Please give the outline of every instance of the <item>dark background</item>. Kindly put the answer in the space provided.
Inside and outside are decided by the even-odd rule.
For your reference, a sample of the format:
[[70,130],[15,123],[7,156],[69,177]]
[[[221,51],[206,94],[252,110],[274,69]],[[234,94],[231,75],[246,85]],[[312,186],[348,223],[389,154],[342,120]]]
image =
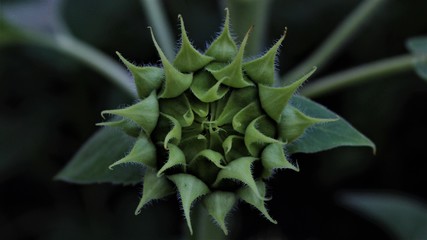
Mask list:
[[[0,239],[176,239],[185,229],[183,217],[176,199],[158,202],[135,217],[133,212],[137,204],[141,186],[75,185],[52,180],[56,173],[61,170],[79,148],[98,128],[94,124],[101,121],[100,110],[115,108],[121,105],[131,103],[131,99],[100,75],[76,61],[48,49],[21,45],[0,48]],[[377,144],[377,155],[367,148],[342,148],[310,155],[297,154],[292,157],[299,161],[301,172],[282,171],[269,184],[273,200],[268,202],[269,212],[280,224],[273,225],[260,217],[258,212],[242,204],[231,218],[235,226],[230,237],[240,239],[385,239],[396,239],[390,232],[344,206],[340,201],[342,194],[350,192],[383,192],[407,196],[423,202],[427,202],[426,179],[427,165],[426,140],[427,84],[411,71],[356,86],[315,99],[342,116]],[[65,2],[65,20],[74,35],[118,60],[113,52],[118,51],[138,64],[156,63],[158,59],[147,29],[148,23],[138,1],[90,0],[74,0]],[[363,27],[329,65],[318,72],[315,78],[371,61],[406,53],[405,44],[406,39],[427,33],[427,2],[423,0],[389,0]],[[288,33],[279,58],[281,73],[285,72],[307,57],[361,1],[321,0],[275,0],[269,16],[267,46],[275,41],[287,25]],[[197,47],[203,49],[206,41],[212,40],[221,25],[222,6],[216,1],[178,0],[164,2],[172,26],[177,26],[176,16],[181,13],[186,21],[187,31]],[[13,2],[1,0],[2,4]],[[174,28],[176,36],[179,28]]]

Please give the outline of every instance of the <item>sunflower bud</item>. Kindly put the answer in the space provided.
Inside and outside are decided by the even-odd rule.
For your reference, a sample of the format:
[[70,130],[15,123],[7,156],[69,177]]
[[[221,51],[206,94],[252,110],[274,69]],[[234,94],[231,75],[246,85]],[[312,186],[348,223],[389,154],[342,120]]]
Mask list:
[[[277,223],[269,214],[265,206],[266,197],[266,187],[264,180],[271,177],[275,169],[292,169],[298,171],[298,167],[289,161],[284,152],[285,145],[299,138],[310,125],[330,120],[311,118],[288,104],[290,99],[303,82],[316,70],[314,69],[291,84],[283,87],[272,87],[275,80],[275,59],[285,34],[263,56],[247,62],[243,58],[246,44],[252,29],[249,30],[238,48],[230,34],[228,10],[226,12],[225,23],[221,34],[213,41],[204,54],[195,49],[188,38],[182,17],[178,16],[181,27],[181,42],[180,49],[173,62],[169,62],[157,43],[152,31],[152,38],[161,60],[162,67],[139,67],[132,64],[119,54],[120,58],[132,73],[140,101],[127,108],[103,111],[102,114],[115,115],[114,121],[99,124],[123,129],[126,133],[137,138],[135,144],[128,155],[114,163],[109,168],[125,163],[141,164],[146,167],[141,200],[135,212],[137,215],[149,201],[163,198],[176,192],[179,196],[187,223],[191,234],[192,230],[190,211],[194,202],[201,197],[203,205],[224,232],[228,233],[225,218],[239,199],[255,207],[272,223]],[[262,170],[255,173],[254,167]]]

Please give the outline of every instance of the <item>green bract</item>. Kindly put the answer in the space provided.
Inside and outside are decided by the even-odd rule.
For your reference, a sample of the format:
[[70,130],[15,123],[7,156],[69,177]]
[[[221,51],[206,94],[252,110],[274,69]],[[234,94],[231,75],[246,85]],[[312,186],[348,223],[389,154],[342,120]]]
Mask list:
[[[281,87],[273,87],[275,72],[275,57],[284,37],[283,35],[272,48],[259,58],[246,62],[243,57],[250,30],[238,48],[231,35],[229,29],[228,10],[222,32],[203,54],[192,46],[186,32],[182,17],[179,16],[181,27],[181,45],[174,61],[170,62],[160,48],[151,32],[154,44],[159,54],[163,67],[137,67],[118,55],[133,75],[140,101],[133,105],[123,109],[102,111],[102,114],[112,114],[114,121],[99,124],[119,128],[129,135],[136,138],[134,145],[129,154],[111,165],[110,169],[124,163],[134,163],[145,167],[142,196],[135,213],[140,213],[141,209],[150,201],[163,198],[176,192],[179,196],[187,223],[192,234],[190,209],[197,199],[202,198],[203,205],[225,233],[228,233],[224,219],[239,199],[255,207],[272,223],[277,223],[269,214],[265,206],[266,194],[265,179],[270,178],[277,169],[290,169],[298,171],[298,166],[290,162],[285,154],[287,145],[296,141],[304,135],[307,128],[315,124],[338,120],[335,118],[319,118],[308,116],[288,103],[295,92],[308,77],[314,72],[315,68],[289,85]],[[253,168],[260,169],[256,174]]]

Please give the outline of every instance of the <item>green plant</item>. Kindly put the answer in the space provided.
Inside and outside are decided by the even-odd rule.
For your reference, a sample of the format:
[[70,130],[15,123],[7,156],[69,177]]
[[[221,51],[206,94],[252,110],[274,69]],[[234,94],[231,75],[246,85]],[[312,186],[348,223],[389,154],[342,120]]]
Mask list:
[[[119,126],[125,129],[130,136],[114,131],[103,129],[90,140],[75,157],[73,162],[70,163],[65,170],[58,175],[59,179],[75,182],[110,182],[127,184],[141,182],[141,170],[136,166],[118,166],[112,171],[106,170],[108,166],[121,157],[123,153],[127,151],[129,147],[133,145],[138,146],[142,142],[145,150],[154,149],[146,146],[150,143],[147,136],[147,131],[155,125],[161,124],[161,122],[153,121],[149,123],[142,119],[141,125],[145,132],[141,136],[139,127],[128,123],[133,123],[120,119],[115,122],[104,123],[103,125],[112,125]],[[288,133],[286,130],[283,134],[275,134],[273,139],[278,142],[271,145],[283,144],[286,143],[286,151],[289,155],[296,152],[314,152],[344,145],[374,145],[356,131],[342,119],[336,120],[337,116],[329,111],[305,98],[297,96],[293,96],[287,111],[283,112],[282,119],[290,116],[286,114],[299,113],[295,116],[311,116],[320,119],[332,119],[336,121],[311,126],[309,131],[305,133],[303,137],[294,142],[288,139],[288,143],[282,137]],[[358,83],[364,80],[368,80],[374,77],[380,76],[412,68],[414,59],[417,61],[417,69],[421,77],[424,72],[425,66],[424,62],[421,60],[423,55],[419,56],[409,55],[373,64],[330,77],[316,81],[317,82],[302,89],[302,93],[313,96],[337,89],[340,87],[347,86],[351,83]],[[70,36],[58,34],[59,37],[52,41],[46,38],[34,38],[40,43],[49,47],[54,47],[61,51],[76,57],[90,65],[116,82],[124,89],[132,95],[135,95],[135,91],[129,87],[126,73],[113,61],[109,61],[95,50],[83,44]],[[307,61],[311,64],[304,63],[301,68],[304,72],[313,65],[323,65],[328,57],[332,55],[333,51],[337,51],[343,40],[347,38],[349,30],[358,27],[354,20],[361,21],[361,15],[355,14],[351,25],[344,25],[343,29],[348,33],[337,31],[339,38],[333,38],[323,46],[330,46],[317,56],[321,56],[312,61]],[[148,95],[145,85],[138,84],[138,77],[141,72],[145,73],[148,70],[155,76],[163,70],[156,68],[140,68],[132,65],[124,60],[129,69],[134,71],[137,82],[137,90],[139,90],[139,97],[144,100],[138,103],[145,107],[154,107],[150,104],[146,104],[145,100]],[[219,99],[214,100],[219,102],[232,91],[237,91],[234,86],[225,86],[220,84],[216,85],[208,86],[208,89],[215,89],[209,93],[214,93],[213,97],[220,97],[222,89],[225,94]],[[26,39],[34,40],[35,39],[19,31],[15,31],[12,27],[5,25],[8,32],[12,38],[17,35]],[[164,66],[167,62],[166,56],[170,59],[174,55],[169,43],[160,43],[164,46],[165,55],[162,60]],[[358,11],[367,14],[370,8],[374,8],[380,1],[370,1],[370,3],[363,5]],[[188,101],[191,109],[191,112],[186,111],[190,116],[192,110],[195,117],[202,117],[197,113],[202,114],[204,108],[194,108],[192,105],[198,101]],[[215,165],[215,154],[211,152],[208,154],[202,154],[201,158]],[[168,132],[162,135],[176,137],[169,140],[171,144],[179,145],[176,141],[177,136],[173,128]],[[155,146],[157,152],[162,152],[165,144],[169,151],[181,151],[164,142],[162,146]],[[184,118],[178,120],[177,116],[173,122],[177,122],[181,125],[189,124],[187,121],[192,117],[184,114]],[[215,133],[215,128],[210,129],[209,127],[218,127],[206,120],[199,120],[206,123],[207,128],[203,129],[211,133]],[[155,92],[160,95],[165,92],[161,88],[158,80],[154,80],[155,89],[160,89]],[[184,91],[184,94],[194,94],[205,85],[192,89],[190,84],[190,90]],[[226,208],[216,209],[213,215],[221,213],[221,218],[218,217],[220,223],[223,222],[224,213],[220,212]],[[123,115],[125,110],[113,110],[105,113]],[[145,181],[150,181],[149,176],[155,176],[147,167]],[[300,74],[292,71],[290,76],[295,75],[288,78],[292,80],[298,79]],[[246,182],[247,184],[251,176],[257,178],[262,175],[246,174]],[[275,110],[269,110],[272,116],[283,111],[272,108]],[[199,91],[199,97],[209,101],[207,96],[203,96],[203,91]],[[156,6],[155,2],[143,1],[149,6]],[[156,158],[156,163],[160,167],[162,163],[161,158]],[[246,130],[243,139],[242,149],[245,149],[246,145],[244,140],[246,136]],[[164,102],[164,106],[168,105],[166,100],[159,98],[158,102]],[[415,53],[418,54],[424,50],[419,51],[420,47],[415,47]],[[252,190],[251,194],[256,194],[256,189],[252,183]],[[264,110],[269,116],[266,118],[270,120],[276,118],[269,115],[266,109]],[[280,133],[285,123],[277,126]],[[162,118],[166,118],[172,120],[163,114],[156,114]],[[155,27],[154,30],[159,29],[161,31],[168,28],[160,27]],[[254,53],[257,47],[251,47],[249,50]],[[184,209],[187,213],[187,220],[189,220],[189,209]],[[285,159],[280,154],[282,163],[286,163]],[[274,50],[269,57],[274,60]],[[202,65],[202,68],[209,69],[209,65]],[[170,38],[163,38],[162,36],[161,40],[169,40],[173,42]],[[169,67],[169,72],[174,72],[173,67]],[[157,138],[156,130],[151,135]],[[165,171],[166,175],[170,175],[171,168],[169,171]],[[270,74],[273,72],[274,68],[270,66]],[[135,144],[134,136],[139,137]],[[132,162],[129,155],[126,161]],[[148,194],[143,194],[142,204],[144,202],[144,197]],[[296,132],[297,137],[303,130]],[[230,1],[230,8],[232,8],[233,1]],[[189,72],[200,71],[199,68]],[[170,162],[176,164],[172,161],[183,161],[174,159]],[[163,66],[165,72],[167,72],[167,67]],[[259,28],[254,33],[260,33]],[[168,110],[164,111],[172,111],[170,105]],[[254,154],[254,157],[259,157],[259,154]],[[224,151],[224,149],[220,149],[216,152]],[[219,164],[219,168],[226,167]],[[154,193],[159,194],[163,193],[155,191]],[[259,105],[263,108],[262,101]],[[186,101],[184,97],[184,105],[186,105]],[[304,119],[315,120],[306,117]],[[158,141],[164,141],[160,137]],[[154,154],[147,151],[146,154]],[[195,170],[196,174],[201,170]],[[188,199],[192,199],[190,193]],[[257,205],[263,207],[263,203]],[[169,154],[175,156],[180,154]],[[237,18],[244,18],[241,15]],[[221,82],[222,79],[215,79]],[[289,108],[297,109],[293,111]],[[142,139],[146,138],[146,143]],[[261,196],[262,200],[266,196]],[[9,39],[3,38],[2,41]],[[186,204],[191,205],[190,201]],[[153,100],[155,97],[147,100]],[[138,155],[142,152],[136,152]],[[413,44],[411,49],[414,50]],[[243,49],[241,54],[243,57]],[[258,193],[262,192],[258,189]],[[261,167],[266,167],[261,164]],[[422,46],[424,44],[417,44]],[[260,198],[253,198],[259,200]],[[184,150],[184,156],[186,155]]]
[[[199,53],[191,44],[187,36],[182,17],[179,17],[181,26],[181,46],[172,64],[168,60],[158,45],[152,32],[153,40],[161,59],[163,68],[153,67],[138,67],[132,64],[119,55],[133,75],[140,101],[133,105],[122,109],[103,111],[102,114],[112,114],[122,118],[98,125],[118,127],[137,141],[128,155],[111,165],[110,169],[120,164],[129,163],[141,164],[145,169],[142,197],[136,211],[137,214],[150,201],[162,198],[175,192],[174,187],[179,194],[187,223],[191,233],[193,232],[191,222],[190,209],[196,199],[203,197],[203,205],[226,234],[225,217],[239,199],[254,206],[272,223],[276,223],[265,209],[266,189],[263,179],[269,179],[277,169],[292,169],[298,171],[298,167],[287,160],[284,150],[289,144],[300,147],[298,140],[303,137],[310,141],[312,137],[310,133],[304,134],[308,128],[316,124],[325,124],[339,120],[310,117],[288,103],[299,86],[313,73],[314,69],[290,85],[279,88],[273,87],[275,71],[275,55],[285,36],[281,37],[273,47],[262,56],[245,63],[243,59],[244,51],[251,29],[246,35],[238,49],[229,32],[229,18],[227,14],[222,32],[212,43],[204,54]],[[348,137],[361,138],[361,144],[374,145],[355,131]],[[327,141],[338,140],[329,135]],[[351,131],[351,127],[347,125],[344,131]],[[338,128],[332,124],[330,128]]]
[[[275,82],[275,60],[278,49],[285,37],[285,33],[264,55],[249,61],[244,61],[244,52],[251,30],[247,33],[238,48],[229,31],[228,9],[222,32],[202,55],[191,44],[185,29],[183,19],[179,16],[181,28],[181,46],[172,64],[167,58],[156,41],[152,31],[151,34],[162,63],[162,68],[150,66],[137,67],[118,54],[133,76],[140,101],[133,105],[122,109],[102,111],[102,115],[109,114],[117,116],[110,121],[98,125],[118,128],[135,141],[128,155],[110,165],[110,170],[121,164],[137,164],[136,168],[144,168],[144,175],[142,197],[134,214],[138,214],[145,205],[154,200],[161,199],[176,192],[179,196],[190,233],[193,233],[190,210],[197,199],[201,198],[202,204],[224,232],[228,234],[225,218],[239,199],[255,207],[272,223],[278,223],[269,215],[264,202],[269,198],[266,191],[265,180],[271,178],[274,172],[280,169],[291,169],[299,171],[297,164],[289,161],[287,155],[298,152],[312,153],[340,146],[368,146],[375,148],[373,143],[340,118],[323,107],[305,98],[293,94],[314,72],[315,68],[293,82],[282,87],[272,87]],[[82,150],[66,168],[58,175],[58,179],[69,180],[70,174],[76,173],[76,167],[87,161],[87,157],[94,153],[94,147]],[[118,138],[115,134],[108,138]]]

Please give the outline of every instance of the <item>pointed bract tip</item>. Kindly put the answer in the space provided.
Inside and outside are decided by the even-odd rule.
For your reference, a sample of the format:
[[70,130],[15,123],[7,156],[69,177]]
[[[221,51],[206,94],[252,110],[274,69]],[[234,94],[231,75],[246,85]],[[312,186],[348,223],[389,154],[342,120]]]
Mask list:
[[248,35],[253,31],[255,26],[253,25],[251,25],[246,34]]
[[149,29],[151,36],[153,40],[154,42],[155,40],[153,29],[151,26],[146,27]]
[[183,18],[181,14],[179,14],[178,17],[179,22],[180,26],[181,32],[182,37],[185,38],[183,37],[187,38],[186,35],[187,34],[185,28],[185,26]]
[[301,172],[300,171],[299,165],[297,161],[296,160],[294,164],[293,164],[295,168],[293,170],[297,172]]
[[272,196],[268,197],[264,197],[264,201],[271,201],[272,200]]
[[374,157],[375,155],[376,157],[377,151],[377,149],[375,144],[373,142],[371,147],[373,152]]
[[287,33],[288,29],[286,26],[285,29],[284,29],[282,37],[285,38],[286,38]]
[[225,22],[228,27],[230,15],[229,10],[230,9],[226,8],[224,9],[225,13]]
[[130,63],[131,64],[126,58],[124,58],[122,54],[117,51],[115,52],[116,54],[123,63],[124,63],[128,68]]
[[126,60],[120,52],[117,51],[115,52],[118,57],[123,61],[125,61]]
[[106,119],[105,114],[109,114],[109,111],[107,110],[105,110],[101,112],[101,117],[104,119]]
[[146,205],[147,201],[145,201],[144,202],[143,197],[141,197],[140,201],[137,207],[134,212],[135,217],[136,216],[140,214],[144,206]]
[[239,51],[242,51],[241,55],[242,53],[241,57],[243,57],[243,52],[248,40],[249,36],[253,30],[253,24],[249,29],[245,35],[243,40],[240,46]]
[[154,35],[153,28],[150,26],[146,27],[149,29],[152,39],[152,40],[155,45],[156,49],[158,48],[157,42]]
[[254,25],[252,25],[248,30],[245,35],[240,47],[241,49],[243,45],[244,46],[245,46],[249,38],[249,36],[252,32],[254,28]]

